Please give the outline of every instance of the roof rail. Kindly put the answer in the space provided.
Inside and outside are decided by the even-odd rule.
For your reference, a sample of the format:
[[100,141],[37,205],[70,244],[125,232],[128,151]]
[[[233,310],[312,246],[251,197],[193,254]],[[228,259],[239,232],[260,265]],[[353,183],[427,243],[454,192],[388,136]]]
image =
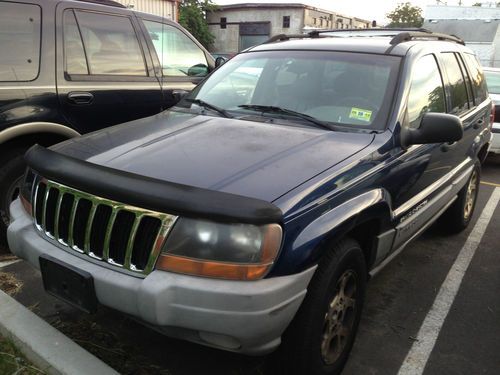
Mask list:
[[423,28],[372,28],[354,29],[340,29],[318,30],[309,31],[309,35],[313,35],[318,36],[321,34],[329,34],[333,33],[340,34],[360,34],[368,33],[373,34],[370,36],[389,36],[396,35],[401,32],[432,32],[427,29]]
[[273,36],[261,44],[265,44],[272,43],[278,41],[283,41],[291,39],[296,39],[312,37],[308,34],[279,34],[274,36]]
[[410,41],[416,39],[424,39],[426,40],[431,39],[449,41],[455,42],[462,45],[465,45],[465,42],[460,38],[454,35],[443,34],[441,33],[436,33],[428,31],[424,32],[418,31],[406,31],[400,33],[393,37],[389,44],[396,45],[403,42]]
[[123,8],[128,8],[122,4],[112,0],[78,0],[76,1],[91,3],[102,5],[110,6],[114,7]]

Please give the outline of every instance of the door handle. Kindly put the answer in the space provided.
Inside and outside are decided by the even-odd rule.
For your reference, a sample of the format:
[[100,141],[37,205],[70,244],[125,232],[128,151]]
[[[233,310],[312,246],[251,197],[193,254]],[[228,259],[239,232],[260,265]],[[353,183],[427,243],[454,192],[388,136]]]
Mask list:
[[67,96],[68,100],[74,104],[89,104],[93,101],[94,95],[88,92],[69,92]]
[[441,150],[444,152],[446,152],[455,147],[458,143],[459,142],[448,142],[450,143],[446,143],[441,146]]
[[475,129],[477,129],[481,128],[484,123],[484,121],[485,120],[481,119],[477,121],[473,124],[473,128]]

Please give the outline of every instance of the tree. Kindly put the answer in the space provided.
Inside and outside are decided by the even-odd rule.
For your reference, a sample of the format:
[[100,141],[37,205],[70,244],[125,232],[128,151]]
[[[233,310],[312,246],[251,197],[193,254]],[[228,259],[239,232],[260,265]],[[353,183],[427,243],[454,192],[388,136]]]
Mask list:
[[416,27],[421,27],[423,23],[422,13],[422,9],[417,6],[412,6],[410,2],[404,3],[399,3],[395,9],[391,12],[385,15],[391,21],[388,26],[393,28]]
[[209,31],[206,16],[207,12],[214,10],[218,7],[210,0],[185,0],[180,4],[179,11],[179,23],[184,27],[204,46],[208,49],[212,44],[215,38]]

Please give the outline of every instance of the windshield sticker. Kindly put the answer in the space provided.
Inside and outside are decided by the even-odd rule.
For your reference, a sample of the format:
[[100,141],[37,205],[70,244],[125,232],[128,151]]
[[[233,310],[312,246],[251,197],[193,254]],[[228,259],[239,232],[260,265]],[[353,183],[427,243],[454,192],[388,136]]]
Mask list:
[[353,107],[350,113],[349,118],[368,122],[371,120],[372,112],[372,111],[364,109]]

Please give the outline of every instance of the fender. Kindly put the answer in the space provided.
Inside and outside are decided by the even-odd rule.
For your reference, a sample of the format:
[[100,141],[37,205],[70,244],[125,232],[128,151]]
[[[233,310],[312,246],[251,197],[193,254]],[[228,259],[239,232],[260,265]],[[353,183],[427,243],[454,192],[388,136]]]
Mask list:
[[[345,202],[324,213],[306,226],[295,239],[291,248],[291,252],[290,256],[296,258],[297,264],[301,264],[301,268],[305,266],[309,266],[311,261],[316,262],[322,254],[323,250],[322,244],[325,240],[329,240],[335,236],[340,236],[346,233],[350,230],[358,223],[375,218],[380,218],[383,223],[389,223],[393,220],[392,206],[392,202],[388,192],[379,188],[368,191]],[[383,227],[381,231],[388,230]],[[381,244],[377,243],[378,248]],[[374,259],[375,254],[371,257]],[[390,240],[384,243],[390,242],[392,244]]]
[[45,122],[33,122],[29,123],[26,123],[10,127],[0,132],[0,144],[4,143],[8,141],[21,136],[39,133],[51,133],[63,136],[68,138],[72,138],[80,135],[82,135],[75,130],[69,127],[55,123]]

